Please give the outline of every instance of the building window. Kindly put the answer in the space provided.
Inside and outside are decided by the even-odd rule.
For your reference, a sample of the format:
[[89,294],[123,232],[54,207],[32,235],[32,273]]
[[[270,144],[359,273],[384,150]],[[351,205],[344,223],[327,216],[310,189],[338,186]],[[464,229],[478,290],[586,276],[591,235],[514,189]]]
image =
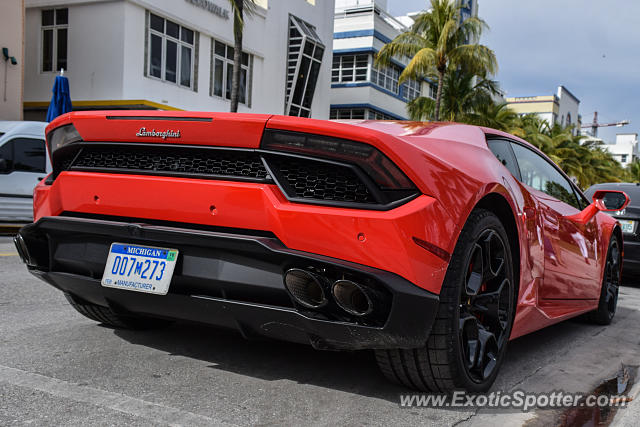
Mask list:
[[366,115],[367,109],[361,108],[356,108],[352,109],[348,108],[335,109],[335,108],[330,110],[330,119],[346,120],[347,119],[365,119]]
[[389,66],[384,66],[380,67],[372,66],[371,79],[373,83],[383,88],[396,94],[398,93],[398,80],[400,72],[399,68],[394,65]]
[[153,14],[149,14],[148,61],[148,75],[169,82],[188,88],[193,88],[194,74],[194,44],[195,34],[193,30],[183,27],[176,23]]
[[325,47],[316,32],[315,27],[290,14],[289,23],[286,93],[285,100],[285,114],[295,116],[310,117],[313,98],[323,55]]
[[[231,93],[233,74],[234,60],[234,47],[227,45],[216,40],[212,41],[212,49],[211,58],[212,62],[211,67],[212,72],[211,81],[210,95],[227,99],[231,99]],[[239,103],[250,105],[250,89],[252,56],[243,52],[241,62],[241,71],[239,85]]]
[[628,155],[626,154],[622,154],[621,157],[621,163],[626,163],[627,161]]
[[437,86],[433,84],[429,84],[429,97],[433,99],[436,99],[437,95]]
[[[334,55],[332,67],[332,83],[364,82],[369,81],[378,86],[402,97],[405,101],[410,101],[422,95],[422,83],[413,79],[408,79],[400,86],[398,80],[402,71],[401,68],[393,64],[387,67],[377,67],[373,65],[373,59],[371,55],[367,54],[349,54],[347,55]],[[429,83],[429,92],[428,96],[435,99],[436,91],[436,87]],[[369,69],[371,69],[369,78]]]
[[360,119],[377,120],[395,120],[395,118],[391,116],[370,108],[332,108],[330,111],[330,120],[345,120],[352,119],[356,120]]
[[60,71],[62,68],[67,69],[68,18],[68,8],[61,8],[59,9],[46,9],[41,11],[42,43],[42,72]]
[[369,64],[369,59],[370,55],[334,55],[333,59],[332,74],[332,82],[341,82],[339,83],[366,81]]
[[403,85],[403,98],[410,102],[421,95],[421,84],[417,81],[412,79],[408,79]]
[[395,120],[397,119],[387,114],[372,109],[368,109],[367,112],[367,118],[370,120]]

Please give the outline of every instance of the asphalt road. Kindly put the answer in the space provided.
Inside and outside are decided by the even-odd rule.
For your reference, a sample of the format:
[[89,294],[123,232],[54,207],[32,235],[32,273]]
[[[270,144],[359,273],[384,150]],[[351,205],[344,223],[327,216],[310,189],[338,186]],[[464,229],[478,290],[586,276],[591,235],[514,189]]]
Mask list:
[[[399,394],[407,390],[387,383],[379,373],[370,352],[343,353],[314,351],[309,347],[279,342],[248,342],[233,332],[180,323],[160,331],[135,332],[115,330],[101,326],[79,315],[67,303],[61,293],[28,274],[18,258],[8,238],[0,238],[0,425],[197,425],[248,424],[321,425],[518,425],[527,422],[528,427],[559,421],[560,413],[540,410],[530,413],[416,408],[407,409],[399,407]],[[621,363],[640,366],[640,339],[637,333],[640,322],[640,287],[622,288],[617,317],[610,327],[595,326],[577,321],[568,321],[511,342],[507,360],[493,389],[503,391],[518,389],[535,392],[565,391],[586,393],[615,374]]]

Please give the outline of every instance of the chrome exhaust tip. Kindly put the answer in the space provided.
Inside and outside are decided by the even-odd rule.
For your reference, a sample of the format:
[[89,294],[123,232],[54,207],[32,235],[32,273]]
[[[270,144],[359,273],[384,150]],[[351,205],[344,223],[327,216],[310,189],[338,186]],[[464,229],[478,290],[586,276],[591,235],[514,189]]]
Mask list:
[[323,278],[309,271],[296,268],[293,268],[286,271],[284,275],[284,283],[287,290],[295,301],[304,307],[316,309],[324,306],[327,302],[324,287],[322,284]]
[[24,264],[31,265],[31,261],[28,250],[23,238],[19,233],[13,239],[16,249],[21,260]]
[[338,306],[348,313],[357,316],[364,316],[370,314],[373,310],[373,303],[366,289],[361,285],[355,282],[348,280],[337,280],[332,286],[332,294]]

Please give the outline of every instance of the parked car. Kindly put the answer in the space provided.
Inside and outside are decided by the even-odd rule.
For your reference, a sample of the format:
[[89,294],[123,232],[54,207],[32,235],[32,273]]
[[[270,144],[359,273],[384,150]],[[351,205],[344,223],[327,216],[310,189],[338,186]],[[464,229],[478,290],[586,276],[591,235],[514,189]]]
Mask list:
[[630,203],[625,209],[608,213],[620,222],[624,238],[623,274],[628,277],[640,274],[640,183],[603,183],[591,186],[584,192],[588,197],[593,195],[596,190],[614,190],[623,191],[630,197]]
[[45,148],[45,129],[48,123],[44,122],[22,121],[0,121],[0,221],[30,222],[33,217],[33,203],[32,196],[34,188],[51,170],[51,164]]
[[620,280],[622,235],[618,222],[600,210],[625,208],[628,199],[622,192],[596,191],[591,204],[569,178],[539,150],[518,137],[491,129],[461,124],[363,121],[335,122],[283,116],[190,112],[74,112],[55,119],[47,129],[47,141],[55,172],[35,189],[35,223],[23,227],[14,241],[21,257],[33,274],[64,292],[73,308],[88,318],[119,328],[160,327],[171,318],[236,328],[245,336],[262,336],[310,344],[317,349],[373,349],[383,374],[393,381],[421,390],[442,391],[463,388],[475,392],[488,390],[499,372],[509,340],[583,313],[595,323],[609,324],[615,314]]

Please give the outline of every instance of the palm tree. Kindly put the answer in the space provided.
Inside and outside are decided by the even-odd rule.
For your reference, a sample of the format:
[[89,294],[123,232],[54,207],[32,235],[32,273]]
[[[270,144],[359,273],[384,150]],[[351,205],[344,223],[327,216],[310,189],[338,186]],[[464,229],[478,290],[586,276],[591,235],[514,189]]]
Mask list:
[[509,108],[506,102],[497,103],[491,102],[481,104],[472,112],[467,114],[463,121],[466,123],[487,127],[512,133],[516,130],[519,123],[519,119],[518,114]]
[[627,166],[628,171],[629,175],[629,180],[635,182],[640,182],[640,161],[636,159],[631,163]]
[[242,48],[243,44],[244,14],[251,15],[256,7],[254,0],[229,0],[234,16],[233,28],[234,38],[234,62],[232,80],[231,93],[230,97],[231,99],[230,112],[237,112],[239,100],[239,89],[241,74]]
[[462,66],[474,74],[482,76],[494,74],[497,69],[497,62],[494,52],[486,46],[469,41],[478,40],[483,30],[489,27],[484,21],[476,17],[470,17],[461,22],[460,9],[455,0],[431,0],[431,9],[417,16],[410,30],[401,34],[382,48],[376,57],[376,65],[389,65],[393,57],[408,57],[412,59],[399,77],[400,84],[409,78],[420,80],[425,77],[436,77],[438,82],[434,111],[435,120],[440,120],[440,107],[445,73],[451,68],[455,69]]
[[572,135],[573,126],[563,127],[557,124],[552,125],[533,114],[517,118],[513,128],[508,131],[515,134],[531,143],[542,151],[570,176],[574,177],[582,188],[586,188],[595,183],[608,182],[615,182],[627,180],[627,173],[608,151],[604,150],[599,144],[592,141],[583,143],[580,136]]
[[[443,78],[440,110],[439,115],[442,120],[472,123],[476,124],[473,114],[488,105],[493,104],[492,95],[498,93],[497,82],[475,75],[463,67],[458,69],[449,69]],[[434,117],[436,104],[433,99],[425,97],[418,97],[407,105],[408,116],[413,120],[423,120],[430,117]]]

